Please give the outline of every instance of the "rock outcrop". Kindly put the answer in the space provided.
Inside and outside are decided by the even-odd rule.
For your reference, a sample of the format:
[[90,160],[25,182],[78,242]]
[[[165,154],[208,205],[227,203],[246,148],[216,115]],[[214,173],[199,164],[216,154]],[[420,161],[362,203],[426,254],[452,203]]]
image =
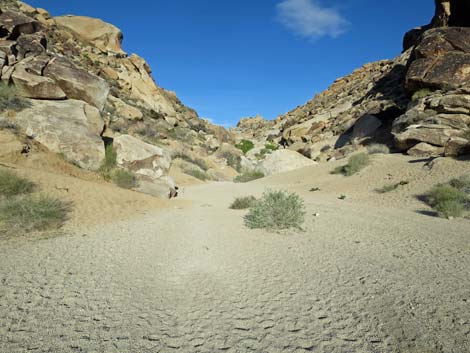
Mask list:
[[317,163],[313,161],[294,151],[286,150],[277,150],[267,156],[256,168],[258,170],[267,176],[278,174],[302,168],[310,166],[316,165]]

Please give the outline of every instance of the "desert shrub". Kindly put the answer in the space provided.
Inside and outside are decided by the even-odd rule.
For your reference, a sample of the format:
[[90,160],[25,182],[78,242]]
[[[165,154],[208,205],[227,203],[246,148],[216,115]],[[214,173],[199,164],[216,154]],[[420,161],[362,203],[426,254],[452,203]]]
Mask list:
[[19,129],[18,125],[13,122],[6,120],[2,120],[4,119],[0,120],[0,130],[3,129],[8,130],[12,130],[15,132],[17,132]]
[[367,150],[369,154],[389,154],[390,152],[390,151],[389,147],[383,144],[372,144],[367,146]]
[[418,100],[426,97],[432,93],[432,91],[431,90],[427,88],[423,88],[415,92],[412,97],[412,101],[418,101]]
[[259,179],[264,177],[265,176],[264,173],[257,171],[253,171],[249,172],[246,172],[239,175],[234,178],[234,182],[239,183],[244,183]]
[[205,172],[195,168],[186,168],[182,171],[186,174],[198,179],[202,181],[205,181],[209,179],[209,177]]
[[60,228],[66,220],[71,207],[70,203],[48,196],[36,196],[28,195],[26,196],[16,197],[3,200],[0,204],[0,222],[7,226],[10,231],[18,231],[22,232],[50,230]]
[[27,179],[21,177],[12,171],[0,169],[0,196],[10,197],[12,196],[26,194],[33,192],[36,187],[34,183]]
[[128,189],[132,189],[132,188],[137,186],[137,181],[135,175],[131,172],[125,169],[117,169],[112,172],[111,176],[111,180],[118,186],[122,188]]
[[242,168],[241,167],[241,157],[233,153],[227,151],[223,153],[222,157],[227,160],[227,165],[231,167],[237,171],[240,172]]
[[175,159],[181,159],[187,162],[195,165],[202,169],[204,171],[208,171],[209,167],[204,159],[196,157],[194,158],[187,154],[182,152],[178,152],[172,157]]
[[254,144],[252,141],[243,139],[239,143],[234,146],[239,149],[245,154],[254,148]]
[[385,185],[381,188],[376,189],[376,192],[382,194],[390,192],[395,190],[402,186],[409,184],[409,182],[407,181],[401,181],[398,183]]
[[360,153],[350,157],[347,165],[337,167],[332,173],[335,174],[342,174],[346,176],[351,176],[355,174],[363,169],[370,164],[370,156],[366,153]]
[[229,208],[232,209],[236,210],[247,209],[251,207],[256,201],[256,198],[253,196],[249,196],[245,197],[239,197],[235,199],[232,203]]
[[246,226],[253,229],[264,228],[264,229],[279,230],[291,228],[300,228],[304,221],[305,213],[305,207],[303,201],[298,194],[282,191],[266,191],[260,200],[255,202],[250,208],[248,213],[244,219]]
[[268,150],[274,151],[278,150],[278,145],[272,142],[267,142],[265,145],[265,149]]
[[0,112],[3,112],[9,110],[17,112],[30,107],[31,103],[23,97],[18,96],[17,92],[15,87],[0,82]]
[[104,179],[109,180],[112,178],[112,172],[116,166],[117,164],[117,154],[114,149],[112,144],[108,144],[105,149],[105,157],[101,164],[101,165],[98,171],[104,178]]
[[425,196],[425,200],[431,207],[437,211],[439,216],[444,217],[461,217],[464,211],[470,209],[470,179],[467,177],[460,177],[462,178],[453,179],[448,183],[444,184],[440,184],[431,189]]

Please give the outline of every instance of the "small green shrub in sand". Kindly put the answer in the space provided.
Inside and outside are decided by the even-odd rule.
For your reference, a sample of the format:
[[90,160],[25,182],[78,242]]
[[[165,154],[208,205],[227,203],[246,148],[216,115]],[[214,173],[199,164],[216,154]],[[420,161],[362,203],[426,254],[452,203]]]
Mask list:
[[414,93],[412,97],[412,101],[417,101],[421,99],[426,97],[432,93],[432,92],[430,89],[426,88],[422,88]]
[[261,199],[257,201],[250,207],[249,212],[244,218],[245,224],[248,228],[255,229],[261,228],[271,230],[282,230],[292,228],[300,228],[304,221],[306,211],[303,200],[297,194],[284,191],[266,191],[263,195]]
[[243,139],[239,143],[234,146],[239,149],[245,154],[254,148],[254,144],[252,141]]
[[112,144],[110,144],[106,146],[105,151],[105,157],[98,171],[104,178],[106,180],[111,180],[112,178],[112,172],[116,166],[117,164],[117,155],[114,149]]
[[131,172],[125,169],[117,169],[112,172],[111,176],[111,180],[118,186],[122,188],[129,189],[131,189],[137,186],[137,181],[135,175]]
[[429,191],[425,196],[425,200],[432,208],[436,210],[439,216],[448,218],[453,217],[459,217],[463,215],[465,211],[470,210],[470,177],[466,176],[450,180],[447,184],[439,184]]
[[202,181],[205,181],[209,179],[209,176],[203,171],[193,168],[187,168],[183,170],[184,173],[198,179]]
[[235,154],[227,151],[223,153],[222,157],[226,159],[227,165],[231,167],[237,171],[240,172],[242,168],[241,167],[241,158]]
[[351,176],[355,174],[363,169],[370,164],[370,156],[366,153],[360,153],[354,155],[350,157],[347,165],[337,167],[332,173],[335,174],[342,174],[346,176]]
[[232,203],[229,208],[231,209],[238,210],[247,209],[251,207],[256,201],[256,198],[253,196],[249,196],[245,197],[239,197],[235,199]]
[[18,112],[24,109],[31,107],[31,103],[23,97],[18,96],[15,86],[8,85],[0,82],[0,113],[8,110]]
[[15,173],[8,170],[0,169],[0,196],[10,197],[18,195],[27,194],[33,192],[36,187],[34,183],[26,179],[19,176]]
[[8,227],[9,232],[16,231],[23,232],[51,230],[60,228],[66,220],[70,209],[70,203],[62,201],[53,197],[45,196],[36,196],[28,195],[6,199],[0,202],[0,222]]
[[407,181],[400,181],[399,183],[391,184],[386,185],[381,188],[376,189],[376,192],[382,194],[387,193],[393,191],[397,189],[401,186],[404,186],[410,183]]
[[257,171],[254,171],[250,172],[246,172],[239,175],[234,178],[234,182],[239,183],[244,183],[259,179],[264,177],[265,176],[264,173]]

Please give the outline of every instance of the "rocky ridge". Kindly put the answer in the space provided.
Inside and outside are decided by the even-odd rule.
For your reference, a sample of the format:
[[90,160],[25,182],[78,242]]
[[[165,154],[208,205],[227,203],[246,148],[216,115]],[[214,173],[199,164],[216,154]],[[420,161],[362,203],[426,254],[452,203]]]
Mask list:
[[470,92],[470,26],[469,5],[463,0],[436,0],[436,14],[429,25],[413,29],[405,35],[403,54],[396,58],[367,64],[345,77],[338,79],[325,91],[315,96],[311,101],[279,117],[272,122],[255,119],[243,119],[233,131],[239,139],[251,137],[257,145],[270,141],[303,154],[309,158],[320,161],[342,158],[364,145],[375,143],[382,143],[399,152],[407,152],[414,155],[438,155],[455,156],[470,153],[470,112],[469,108]]
[[9,106],[2,107],[0,114],[1,125],[15,124],[18,133],[56,153],[63,155],[65,159],[82,168],[97,171],[105,157],[105,146],[118,141],[116,145],[118,167],[129,169],[142,181],[158,183],[161,178],[167,175],[173,158],[184,156],[188,162],[198,158],[207,159],[206,170],[219,179],[231,178],[234,173],[223,159],[211,157],[224,142],[231,142],[232,138],[226,130],[198,117],[196,112],[182,103],[173,92],[161,88],[155,82],[150,68],[144,59],[135,54],[128,55],[121,47],[123,35],[119,29],[98,19],[80,16],[68,16],[52,17],[46,10],[36,9],[20,1],[4,1],[0,6],[0,77],[5,87],[15,89],[15,95],[21,96],[22,106],[12,110]]

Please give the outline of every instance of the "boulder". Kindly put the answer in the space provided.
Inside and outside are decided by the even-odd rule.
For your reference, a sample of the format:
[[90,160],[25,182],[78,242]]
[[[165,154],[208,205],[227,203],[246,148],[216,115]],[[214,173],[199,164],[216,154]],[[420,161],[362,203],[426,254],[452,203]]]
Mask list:
[[51,78],[40,76],[41,71],[46,67],[50,59],[50,57],[43,55],[44,56],[33,57],[23,60],[18,64],[12,68],[11,78],[18,90],[19,94],[25,97],[39,99],[49,99],[53,100],[66,98],[66,94],[56,82],[56,81]]
[[53,152],[63,154],[66,159],[86,169],[94,170],[98,169],[104,157],[104,145],[99,133],[103,130],[104,123],[97,121],[99,114],[96,109],[81,101],[74,100],[58,101],[36,100],[31,100],[31,107],[16,113],[15,117],[11,118],[22,130],[26,131],[27,135]]
[[449,139],[445,147],[444,155],[454,157],[464,155],[469,155],[470,153],[470,141],[464,138],[460,137],[454,137],[450,139]]
[[121,46],[123,38],[122,32],[116,27],[99,19],[82,16],[62,16],[58,17],[53,17],[58,26],[66,28],[74,33],[79,40],[89,43],[101,50],[105,52],[124,53]]
[[411,156],[418,157],[422,157],[439,156],[443,154],[445,148],[441,147],[433,146],[429,144],[423,142],[416,145],[407,151],[407,154]]
[[310,166],[316,165],[317,163],[305,157],[299,153],[291,150],[284,149],[282,150],[278,150],[266,156],[266,158],[257,166],[257,170],[264,173],[266,176],[278,174]]
[[444,147],[449,139],[450,138],[459,135],[459,130],[452,129],[447,126],[441,125],[411,125],[404,131],[398,134],[394,134],[396,146],[399,150],[407,150],[420,142],[424,142],[436,146]]
[[469,85],[470,79],[470,28],[451,27],[449,28],[436,28],[425,32],[422,36],[416,48],[415,48],[413,57],[416,58],[411,64],[406,75],[406,87],[408,91],[412,93],[424,88],[427,88],[432,90],[441,89],[447,90]]
[[43,76],[51,78],[62,88],[68,98],[73,99],[82,100],[102,110],[108,97],[109,87],[105,80],[82,69],[78,68],[65,58],[60,58],[56,57],[49,61],[48,66],[44,69]]
[[47,48],[47,42],[44,34],[40,33],[36,33],[34,34],[23,34],[17,39],[16,50],[18,51],[17,58],[19,61],[27,57],[40,55],[45,53]]
[[132,120],[142,120],[143,116],[142,112],[138,109],[126,103],[120,99],[116,97],[112,96],[109,96],[108,99],[111,104],[115,109],[116,111],[116,115],[125,119]]
[[367,114],[360,118],[355,124],[353,130],[352,139],[359,139],[367,137],[372,137],[382,125],[382,121],[375,116]]
[[32,34],[37,32],[41,30],[42,28],[39,22],[34,19],[23,14],[19,12],[12,11],[6,10],[8,11],[3,11],[0,15],[0,28],[4,30],[0,32],[0,38],[4,33],[3,38],[10,40],[16,40],[20,35],[25,34]]
[[120,135],[114,139],[113,144],[115,150],[117,154],[117,164],[121,167],[123,167],[133,171],[139,176],[145,179],[155,180],[167,174],[171,164],[171,157],[169,153],[161,148],[144,142],[130,135]]

